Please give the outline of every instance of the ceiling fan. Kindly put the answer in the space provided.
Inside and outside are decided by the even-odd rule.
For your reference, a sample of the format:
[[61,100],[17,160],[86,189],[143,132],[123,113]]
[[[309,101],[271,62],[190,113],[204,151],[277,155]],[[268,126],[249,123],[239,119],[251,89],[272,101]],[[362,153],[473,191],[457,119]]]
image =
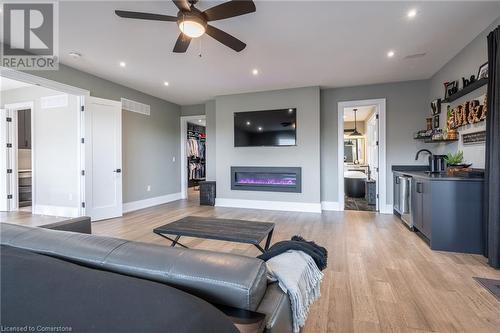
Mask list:
[[199,0],[172,0],[179,10],[176,16],[163,15],[159,14],[117,10],[115,12],[119,17],[126,18],[149,20],[173,22],[177,22],[178,26],[181,31],[174,47],[173,52],[180,53],[186,52],[192,38],[196,38],[201,36],[205,33],[225,45],[238,52],[242,51],[246,46],[246,44],[229,34],[208,24],[208,22],[234,17],[254,12],[257,10],[252,0],[234,0],[217,5],[202,12],[194,6]]

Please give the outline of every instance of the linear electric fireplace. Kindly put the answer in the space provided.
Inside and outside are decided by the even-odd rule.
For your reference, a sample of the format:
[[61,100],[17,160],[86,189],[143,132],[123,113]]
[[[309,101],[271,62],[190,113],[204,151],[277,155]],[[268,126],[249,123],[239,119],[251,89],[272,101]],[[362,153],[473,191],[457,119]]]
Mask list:
[[301,193],[301,167],[231,167],[231,190],[238,190],[265,191],[284,192],[290,192]]

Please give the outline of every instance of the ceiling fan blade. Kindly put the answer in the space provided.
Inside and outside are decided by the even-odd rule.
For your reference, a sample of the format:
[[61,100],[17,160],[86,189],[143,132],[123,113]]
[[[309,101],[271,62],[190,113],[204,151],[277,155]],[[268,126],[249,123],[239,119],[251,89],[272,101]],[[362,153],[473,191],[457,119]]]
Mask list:
[[186,52],[190,43],[191,39],[191,38],[187,36],[182,33],[181,32],[178,38],[174,47],[173,52],[178,53],[182,53]]
[[162,15],[158,14],[148,13],[129,11],[115,10],[116,15],[123,18],[141,19],[146,20],[167,21],[177,22],[177,18],[176,16]]
[[209,25],[207,25],[206,30],[207,34],[221,43],[229,47],[238,52],[242,51],[246,46],[246,44],[229,34],[219,29]]
[[190,11],[190,6],[187,0],[172,0],[173,2],[179,10],[184,11]]
[[251,0],[233,0],[228,2],[215,6],[203,12],[208,21],[212,21],[224,19],[251,13],[256,11],[255,3]]

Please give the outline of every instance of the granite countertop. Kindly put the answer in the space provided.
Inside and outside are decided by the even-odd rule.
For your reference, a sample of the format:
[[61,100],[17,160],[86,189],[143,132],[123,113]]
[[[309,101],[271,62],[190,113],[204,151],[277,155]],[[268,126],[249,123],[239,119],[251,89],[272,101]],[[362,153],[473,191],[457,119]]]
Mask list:
[[427,170],[426,172],[426,167],[418,166],[415,168],[411,168],[411,166],[403,166],[399,167],[397,166],[393,166],[392,171],[397,174],[406,175],[417,178],[422,178],[433,181],[477,181],[481,182],[485,180],[481,177],[473,177],[451,176],[447,175],[446,172],[437,174],[430,174]]

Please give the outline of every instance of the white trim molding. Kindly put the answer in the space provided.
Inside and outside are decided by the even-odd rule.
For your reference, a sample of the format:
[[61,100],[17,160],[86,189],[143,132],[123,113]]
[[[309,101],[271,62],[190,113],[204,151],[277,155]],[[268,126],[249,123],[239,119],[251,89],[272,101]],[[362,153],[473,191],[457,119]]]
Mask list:
[[123,213],[126,213],[138,210],[155,206],[171,202],[176,201],[181,199],[181,192],[176,192],[178,193],[174,193],[156,197],[135,201],[131,202],[123,203]]
[[[387,193],[386,168],[386,101],[385,97],[380,99],[358,100],[339,102],[337,110],[338,116],[337,124],[338,130],[338,145],[337,149],[338,153],[338,202],[340,211],[344,211],[344,177],[343,173],[344,167],[344,148],[343,144],[344,136],[344,121],[343,116],[344,112],[344,108],[366,106],[375,106],[379,117],[379,132],[378,136],[379,144],[379,168],[377,184],[377,193],[379,196],[377,203],[377,208],[380,213],[386,213],[387,211],[386,197]],[[390,211],[392,212],[392,207]]]
[[278,201],[247,200],[245,199],[217,198],[215,206],[220,207],[242,208],[251,209],[269,210],[284,211],[307,212],[316,213],[321,213],[321,203],[288,202]]
[[32,214],[43,215],[62,217],[80,217],[80,211],[79,207],[51,206],[53,205],[35,205],[34,204]]
[[206,115],[196,115],[194,116],[180,116],[180,130],[181,128],[180,135],[181,135],[180,140],[180,161],[181,173],[180,177],[181,193],[181,199],[187,199],[188,182],[187,175],[187,157],[186,153],[187,137],[187,125],[188,121],[206,120]]
[[55,81],[38,76],[19,71],[12,69],[0,66],[0,76],[11,79],[31,84],[40,86],[69,94],[81,96],[89,96],[90,94],[89,90],[79,88]]
[[382,204],[380,207],[379,212],[382,214],[391,214],[391,216],[394,212],[393,211],[393,206],[390,204]]
[[322,201],[321,204],[321,209],[324,211],[340,211],[340,209],[339,202]]

